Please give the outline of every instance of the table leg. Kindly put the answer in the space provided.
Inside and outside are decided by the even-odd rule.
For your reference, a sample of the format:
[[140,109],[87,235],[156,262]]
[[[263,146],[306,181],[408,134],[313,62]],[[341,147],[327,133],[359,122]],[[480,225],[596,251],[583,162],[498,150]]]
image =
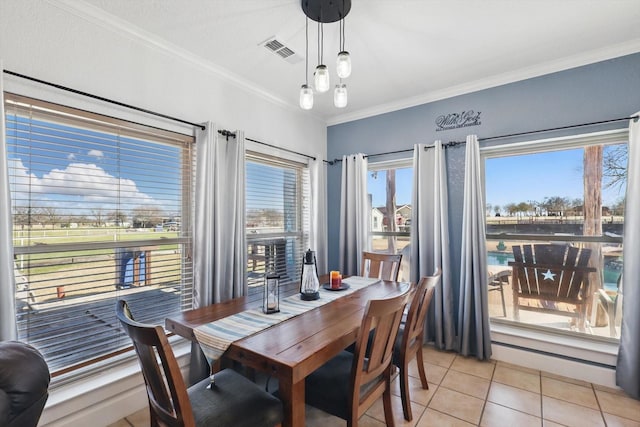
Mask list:
[[305,383],[304,379],[296,383],[292,383],[292,378],[279,378],[279,393],[283,403],[284,409],[284,421],[282,425],[284,427],[303,427],[305,424]]

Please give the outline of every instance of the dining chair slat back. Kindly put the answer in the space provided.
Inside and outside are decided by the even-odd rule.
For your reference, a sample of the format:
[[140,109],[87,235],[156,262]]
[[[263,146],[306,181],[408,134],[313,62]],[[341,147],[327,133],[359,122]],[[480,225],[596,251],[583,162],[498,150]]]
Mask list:
[[272,427],[281,424],[283,417],[282,403],[275,397],[260,389],[257,385],[230,369],[226,369],[215,374],[215,385],[207,378],[187,388],[175,356],[162,326],[145,324],[135,321],[127,302],[119,299],[116,304],[116,314],[124,331],[131,339],[141,367],[146,387],[150,410],[151,426],[190,427],[215,425],[222,427],[251,427],[255,426]]
[[410,303],[405,323],[401,325],[394,352],[394,363],[400,368],[400,379],[401,397],[404,416],[407,421],[412,421],[412,416],[410,402],[408,378],[408,363],[416,357],[421,384],[423,389],[428,389],[428,385],[425,372],[422,352],[424,329],[427,315],[435,289],[441,279],[441,271],[437,269],[434,275],[423,277],[416,287],[416,291]]
[[331,414],[347,420],[347,427],[356,427],[359,419],[382,395],[386,426],[394,426],[394,421],[391,406],[391,376],[393,349],[404,310],[414,291],[409,289],[398,297],[369,301],[356,339],[355,352],[342,351],[335,357],[308,376],[305,383],[306,402],[311,405]]
[[362,254],[361,275],[365,277],[374,278],[385,280],[397,281],[403,254],[393,254],[370,252],[364,251]]

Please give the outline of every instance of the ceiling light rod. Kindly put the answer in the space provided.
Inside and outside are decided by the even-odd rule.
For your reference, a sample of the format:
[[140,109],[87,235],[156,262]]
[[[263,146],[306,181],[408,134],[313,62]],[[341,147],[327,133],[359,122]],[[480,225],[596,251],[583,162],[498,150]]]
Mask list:
[[322,23],[329,23],[336,22],[347,16],[351,8],[351,0],[338,1],[334,0],[301,0],[302,8],[306,16],[307,16],[314,21]]
[[305,55],[305,83],[301,86],[299,98],[299,104],[302,109],[307,110],[311,109],[313,106],[313,90],[309,87],[308,82],[308,18],[305,18],[305,44],[306,48]]

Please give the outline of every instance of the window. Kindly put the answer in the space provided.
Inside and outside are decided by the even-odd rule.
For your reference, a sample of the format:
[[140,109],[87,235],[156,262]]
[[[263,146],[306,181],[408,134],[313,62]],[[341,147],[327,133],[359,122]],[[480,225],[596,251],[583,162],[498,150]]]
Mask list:
[[[488,264],[489,274],[497,274],[506,271],[503,282],[490,281],[489,304],[490,317],[496,322],[550,331],[563,331],[578,336],[609,340],[618,338],[621,313],[620,283],[623,261],[623,240],[625,187],[627,159],[627,130],[603,132],[481,149],[485,160],[486,218]],[[513,246],[548,244],[587,250],[589,265],[597,271],[588,275],[589,285],[584,294],[586,303],[585,327],[581,327],[578,317],[567,317],[567,313],[579,314],[578,308],[563,302],[544,300],[521,300],[521,304],[527,304],[526,310],[519,310],[519,320],[515,315],[509,262],[514,260]],[[552,280],[552,275],[545,270],[540,272],[546,280]]]
[[411,198],[413,171],[411,160],[402,160],[389,162],[370,163],[367,186],[369,194],[371,235],[372,248],[373,252],[394,253],[403,253],[403,260],[398,280],[409,280],[409,252],[411,217]]
[[281,297],[298,292],[303,254],[309,247],[309,172],[306,164],[280,159],[248,151],[246,163],[246,199],[247,273],[250,298],[257,300],[262,298],[262,286],[265,272],[271,270],[280,274]]
[[54,376],[105,358],[129,346],[131,341],[120,331],[114,309],[116,299],[126,298],[139,321],[163,324],[166,317],[190,308],[192,300],[191,227],[193,156],[193,137],[183,135],[11,94],[5,94],[10,187],[12,203],[15,262],[17,322],[19,339],[32,344],[43,353]]

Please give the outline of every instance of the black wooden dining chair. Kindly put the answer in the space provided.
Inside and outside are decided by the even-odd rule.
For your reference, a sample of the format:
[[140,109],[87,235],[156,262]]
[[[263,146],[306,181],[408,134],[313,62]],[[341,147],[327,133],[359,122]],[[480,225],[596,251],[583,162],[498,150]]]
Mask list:
[[[409,290],[401,295],[393,298],[369,301],[357,336],[354,354],[344,350],[308,376],[305,381],[306,403],[338,417],[347,420],[347,427],[357,427],[358,420],[371,405],[382,395],[386,425],[394,426],[391,404],[391,393],[390,388],[392,365],[393,345],[396,339],[403,311],[413,292]],[[370,340],[370,331],[374,332]]]
[[246,378],[230,369],[225,369],[215,374],[215,384],[210,385],[209,377],[187,389],[174,355],[163,328],[159,326],[143,324],[135,321],[125,300],[118,300],[116,307],[117,316],[125,333],[131,338],[141,366],[146,386],[151,418],[151,426],[188,427],[200,426],[233,427],[252,427],[256,426],[273,427],[281,424],[283,417],[282,403],[275,397],[261,389]]
[[400,387],[404,418],[408,421],[412,420],[409,391],[408,376],[408,365],[411,360],[416,359],[421,383],[423,389],[429,389],[425,371],[422,352],[425,321],[435,289],[441,278],[441,271],[437,269],[433,276],[423,277],[419,282],[410,304],[405,323],[401,324],[394,350],[393,363],[400,368]]

